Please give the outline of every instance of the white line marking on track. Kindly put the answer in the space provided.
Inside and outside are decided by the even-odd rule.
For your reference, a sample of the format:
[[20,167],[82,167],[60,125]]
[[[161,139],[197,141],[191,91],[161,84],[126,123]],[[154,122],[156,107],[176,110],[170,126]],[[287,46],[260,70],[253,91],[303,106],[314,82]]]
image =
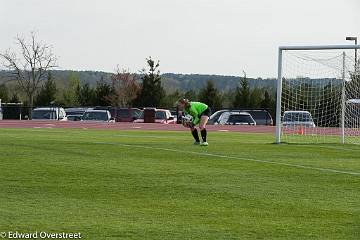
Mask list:
[[189,151],[185,151],[174,149],[155,147],[140,145],[125,144],[121,143],[107,142],[92,142],[90,143],[109,145],[116,145],[126,147],[131,147],[155,150],[167,151],[170,152],[183,153],[196,155],[205,156],[215,157],[227,159],[233,159],[247,161],[262,163],[277,165],[291,167],[304,169],[315,170],[324,172],[328,172],[340,174],[345,174],[349,175],[360,176],[360,173],[356,172],[338,170],[334,169],[326,168],[314,167],[296,164],[277,162],[273,161],[263,160],[248,158],[232,156],[223,155],[219,154],[206,153],[202,152]]

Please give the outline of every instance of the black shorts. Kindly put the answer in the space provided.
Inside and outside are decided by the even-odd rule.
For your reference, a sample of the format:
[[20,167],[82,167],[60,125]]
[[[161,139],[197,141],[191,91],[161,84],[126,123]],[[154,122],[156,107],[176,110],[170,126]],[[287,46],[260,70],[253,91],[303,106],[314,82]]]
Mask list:
[[199,118],[201,118],[201,116],[206,116],[210,117],[212,113],[211,109],[209,106],[208,108],[204,110],[200,115],[199,113]]

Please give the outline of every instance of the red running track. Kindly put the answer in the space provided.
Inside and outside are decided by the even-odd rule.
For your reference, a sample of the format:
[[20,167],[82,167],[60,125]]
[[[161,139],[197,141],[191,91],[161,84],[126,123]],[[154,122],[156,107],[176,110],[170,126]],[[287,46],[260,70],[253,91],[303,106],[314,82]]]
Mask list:
[[[76,121],[44,121],[22,120],[0,120],[0,128],[52,128],[57,129],[61,128],[78,129],[92,129],[115,130],[153,130],[176,131],[189,131],[185,128],[180,124],[170,124],[148,123],[124,123],[120,122],[116,123],[86,122]],[[261,126],[221,125],[208,125],[207,129],[211,131],[235,132],[254,133],[274,133],[276,129],[272,126]]]

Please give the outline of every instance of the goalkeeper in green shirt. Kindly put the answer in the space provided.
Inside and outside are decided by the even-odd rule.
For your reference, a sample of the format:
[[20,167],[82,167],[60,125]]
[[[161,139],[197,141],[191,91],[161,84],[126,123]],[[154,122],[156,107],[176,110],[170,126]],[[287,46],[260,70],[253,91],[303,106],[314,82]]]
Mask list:
[[[206,125],[211,114],[211,109],[206,104],[199,102],[192,102],[187,99],[182,99],[180,100],[179,101],[179,105],[185,115],[182,118],[183,125],[190,128],[192,134],[195,140],[194,145],[207,146],[208,146],[207,140],[207,136]],[[201,134],[202,140],[200,143],[200,141],[197,128],[194,126],[199,125],[200,132]]]

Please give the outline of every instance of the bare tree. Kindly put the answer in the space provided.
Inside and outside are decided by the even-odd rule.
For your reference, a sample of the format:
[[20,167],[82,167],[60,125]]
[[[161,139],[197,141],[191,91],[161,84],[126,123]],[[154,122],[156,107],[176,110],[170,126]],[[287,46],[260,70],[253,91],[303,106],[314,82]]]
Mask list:
[[[4,53],[0,53],[0,57],[4,59],[3,65],[12,72],[12,78],[17,81],[20,88],[27,96],[29,106],[32,110],[33,106],[34,98],[38,90],[41,85],[42,81],[46,80],[48,71],[57,66],[56,65],[57,58],[52,51],[52,46],[48,45],[37,40],[35,31],[30,33],[31,40],[27,43],[25,38],[18,36],[16,38],[16,42],[19,47],[19,52],[17,53],[8,49]],[[31,117],[31,110],[30,112],[30,119]]]
[[115,74],[113,74],[112,79],[112,92],[107,98],[111,103],[113,106],[122,107],[131,107],[131,105],[133,101],[137,96],[140,90],[140,87],[136,80],[136,75],[131,73],[123,68],[122,72],[118,67]]

